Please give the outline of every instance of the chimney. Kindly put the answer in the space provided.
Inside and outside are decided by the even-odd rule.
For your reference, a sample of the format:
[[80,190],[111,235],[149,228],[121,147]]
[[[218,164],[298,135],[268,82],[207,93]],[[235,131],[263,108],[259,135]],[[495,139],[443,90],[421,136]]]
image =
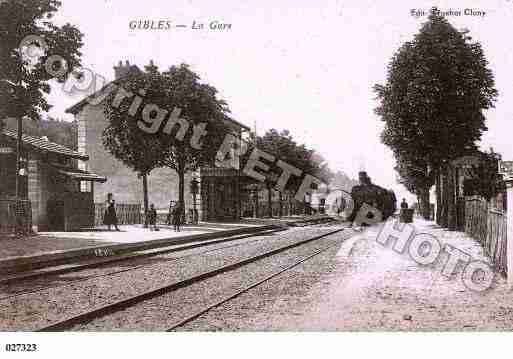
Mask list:
[[134,67],[136,68],[136,66],[132,66],[130,64],[128,60],[127,59],[124,66],[121,60],[120,60],[117,66],[114,66],[115,78],[116,80],[120,78],[124,77],[128,75],[130,71],[132,71]]
[[372,183],[370,178],[367,174],[366,171],[360,171],[359,174],[359,181],[360,185],[369,185]]

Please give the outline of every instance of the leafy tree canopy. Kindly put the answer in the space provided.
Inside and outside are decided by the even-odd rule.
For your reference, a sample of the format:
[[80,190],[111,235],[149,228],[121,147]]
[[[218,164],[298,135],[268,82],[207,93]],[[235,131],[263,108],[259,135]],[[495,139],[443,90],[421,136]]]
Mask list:
[[[227,125],[229,110],[225,102],[217,98],[217,91],[214,87],[200,82],[200,78],[185,64],[170,67],[167,71],[162,72],[152,62],[143,71],[131,74],[120,81],[123,91],[140,94],[143,101],[136,113],[129,116],[133,98],[124,101],[117,107],[112,105],[117,94],[116,90],[107,97],[104,111],[109,122],[103,134],[103,143],[112,154],[141,175],[147,174],[153,169],[159,167],[169,167],[176,171],[179,176],[179,200],[183,203],[185,173],[196,170],[201,166],[214,164],[214,157],[222,142],[226,133],[231,132]],[[163,120],[158,127],[150,133],[141,129],[140,125],[145,122],[142,113],[147,105],[156,105]],[[180,113],[177,117],[186,121],[186,125],[182,128],[178,122],[173,126],[167,127],[171,114],[178,109]],[[206,135],[200,137],[199,146],[191,146],[196,127],[205,126]],[[155,111],[151,116],[159,116]],[[178,133],[183,130],[183,135]]]
[[479,164],[470,166],[472,168],[463,169],[466,176],[464,183],[464,187],[465,195],[478,195],[484,198],[488,201],[502,191],[505,191],[505,185],[502,176],[498,172],[498,163],[501,159],[501,155],[491,149],[487,152],[478,152]]
[[[329,182],[333,175],[323,157],[313,150],[308,148],[303,144],[298,144],[293,138],[288,130],[279,131],[275,129],[270,129],[262,136],[256,137],[254,145],[260,150],[264,151],[289,164],[303,171],[302,176],[291,176],[285,189],[287,191],[294,191],[298,189],[301,183],[304,174],[309,174],[319,179],[325,183]],[[273,186],[281,173],[281,169],[276,166],[272,166],[269,172],[266,186]],[[249,148],[246,154],[246,158],[251,153],[252,148]]]
[[428,164],[433,168],[437,168],[445,161],[458,157],[468,151],[476,148],[475,144],[486,129],[484,116],[482,111],[492,107],[497,95],[492,72],[488,67],[481,45],[477,42],[473,42],[467,31],[457,31],[444,17],[436,15],[436,7],[413,41],[407,42],[396,52],[388,66],[388,74],[386,84],[374,86],[379,102],[376,112],[386,124],[381,136],[383,143],[391,147],[399,161],[409,159],[397,165],[405,175],[404,163]]
[[[40,137],[46,136],[51,142],[57,143],[77,151],[77,131],[78,127],[76,121],[70,122],[49,117],[40,121],[31,121],[24,124],[23,133],[31,136]],[[11,130],[17,130],[17,120],[12,118],[5,119],[5,127]]]
[[[50,93],[49,80],[55,77],[46,70],[45,64],[51,56],[58,55],[66,61],[66,68],[56,81],[63,82],[71,71],[80,66],[82,39],[83,34],[74,26],[69,24],[58,26],[51,21],[62,3],[54,0],[5,0],[0,2],[0,118],[11,117],[27,117],[39,121],[41,112],[47,112],[51,107],[45,96]],[[33,43],[30,53],[37,56],[28,56],[27,48],[20,49],[20,43],[29,35],[40,37],[46,43],[47,49],[39,47],[39,51],[34,52],[34,47],[38,47],[40,43]],[[60,62],[55,62],[51,68],[59,71]]]

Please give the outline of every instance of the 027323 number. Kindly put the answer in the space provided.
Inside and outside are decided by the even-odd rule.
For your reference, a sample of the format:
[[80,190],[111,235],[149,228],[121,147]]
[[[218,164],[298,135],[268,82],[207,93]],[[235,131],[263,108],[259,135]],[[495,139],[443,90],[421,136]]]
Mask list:
[[6,344],[4,349],[8,352],[33,352],[38,350],[37,344]]

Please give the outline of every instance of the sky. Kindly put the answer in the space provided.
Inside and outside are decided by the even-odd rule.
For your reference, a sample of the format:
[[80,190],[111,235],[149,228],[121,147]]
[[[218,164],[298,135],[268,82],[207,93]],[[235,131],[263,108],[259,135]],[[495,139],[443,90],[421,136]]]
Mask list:
[[[462,16],[449,16],[448,20],[458,29],[467,28],[474,39],[480,41],[495,77],[499,97],[495,108],[486,112],[489,131],[483,136],[482,148],[487,150],[491,146],[506,159],[513,160],[512,129],[511,125],[513,96],[511,73],[513,66],[513,43],[509,38],[513,21],[513,0],[465,1],[396,1],[392,2],[360,0],[300,1],[246,1],[148,0],[144,1],[110,0],[62,0],[63,5],[55,19],[57,23],[71,22],[84,33],[83,66],[112,81],[114,75],[113,66],[121,60],[143,67],[152,60],[162,69],[185,62],[206,81],[217,88],[221,97],[228,102],[233,118],[252,128],[256,126],[259,136],[269,128],[288,129],[298,142],[306,143],[324,156],[333,170],[341,170],[354,179],[362,169],[367,171],[374,183],[394,190],[398,198],[406,197],[411,202],[414,198],[399,184],[394,169],[395,161],[390,150],[380,142],[379,136],[384,124],[373,112],[377,104],[372,88],[374,84],[385,82],[387,65],[400,44],[410,40],[426,20],[428,11],[434,5],[443,10],[462,11]],[[64,113],[65,109],[79,101],[85,94],[68,95],[56,84],[48,100],[54,107],[48,115],[72,121],[72,115]],[[130,21],[171,21],[171,30],[130,29]],[[232,25],[229,30],[209,30],[209,24],[213,21]],[[463,15],[465,9],[484,12],[484,16]],[[426,16],[412,16],[411,10],[425,10]],[[193,22],[205,24],[203,29],[191,29]],[[188,26],[180,29],[173,26],[182,24]]]

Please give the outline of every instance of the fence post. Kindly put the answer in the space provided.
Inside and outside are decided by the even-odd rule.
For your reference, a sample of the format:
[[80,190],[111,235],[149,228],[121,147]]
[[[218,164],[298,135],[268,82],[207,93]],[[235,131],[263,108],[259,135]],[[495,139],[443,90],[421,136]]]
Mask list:
[[507,242],[506,240],[507,250],[507,273],[508,285],[510,289],[513,289],[513,180],[506,181],[507,191],[507,223],[506,234]]

